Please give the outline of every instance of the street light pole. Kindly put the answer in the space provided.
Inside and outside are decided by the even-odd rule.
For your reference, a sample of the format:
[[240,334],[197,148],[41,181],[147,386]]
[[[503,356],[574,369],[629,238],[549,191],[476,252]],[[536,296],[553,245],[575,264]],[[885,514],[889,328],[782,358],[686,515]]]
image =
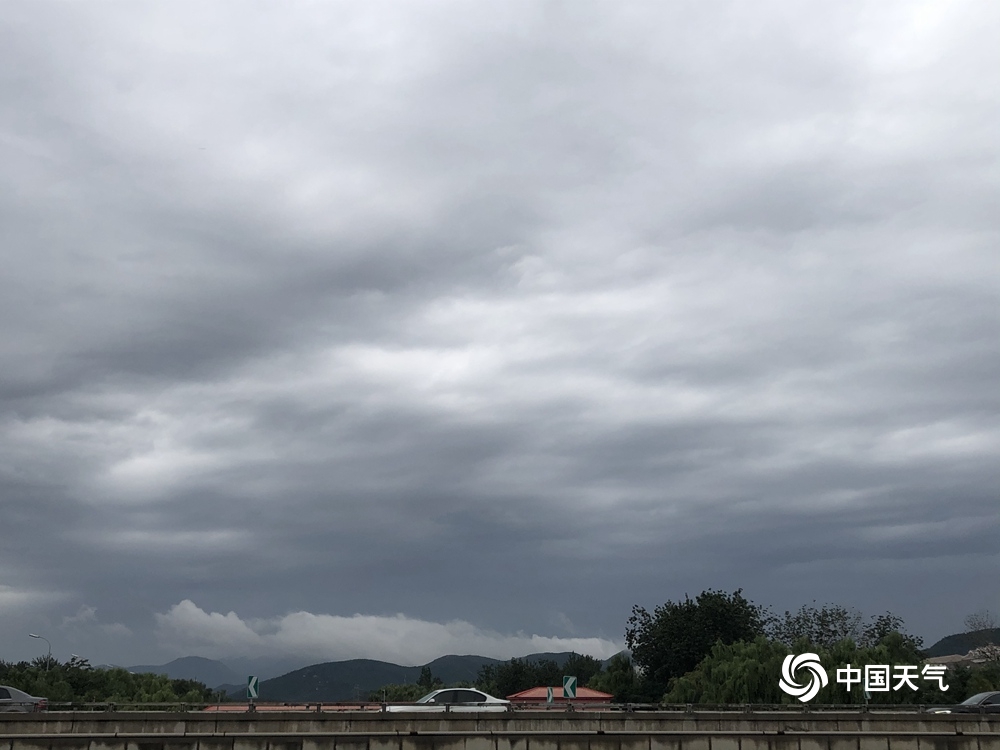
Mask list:
[[29,633],[29,637],[43,640],[47,643],[48,647],[48,652],[46,660],[46,671],[49,671],[49,666],[51,659],[51,645],[47,638],[33,633]]

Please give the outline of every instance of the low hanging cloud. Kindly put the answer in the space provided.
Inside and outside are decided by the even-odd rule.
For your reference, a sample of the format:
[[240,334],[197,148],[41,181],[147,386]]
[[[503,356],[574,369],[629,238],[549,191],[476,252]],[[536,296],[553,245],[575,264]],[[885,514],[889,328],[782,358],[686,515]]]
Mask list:
[[54,591],[44,591],[25,588],[17,588],[10,585],[0,584],[0,611],[7,613],[12,613],[38,605],[54,602],[65,597],[65,593]]
[[224,657],[250,656],[263,653],[305,657],[331,661],[358,658],[370,658],[406,665],[420,665],[447,654],[474,654],[503,659],[541,652],[576,652],[607,659],[625,646],[604,638],[563,638],[521,633],[510,635],[481,629],[466,621],[457,620],[441,623],[407,617],[403,614],[384,616],[356,614],[350,617],[300,611],[269,619],[244,619],[236,613],[208,612],[186,598],[163,613],[156,613],[157,636],[163,646],[179,654]]
[[69,632],[68,638],[72,639],[90,631],[98,632],[105,635],[119,637],[133,635],[132,629],[120,622],[103,622],[97,615],[97,608],[85,604],[80,606],[76,614],[71,616],[63,616],[60,628]]

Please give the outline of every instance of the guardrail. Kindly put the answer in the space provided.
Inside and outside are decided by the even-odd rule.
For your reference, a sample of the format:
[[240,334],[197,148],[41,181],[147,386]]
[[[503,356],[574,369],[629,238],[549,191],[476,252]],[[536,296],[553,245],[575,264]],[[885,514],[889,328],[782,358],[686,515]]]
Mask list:
[[[637,703],[511,703],[506,712],[561,712],[566,713],[599,711],[618,712],[651,712],[685,714],[714,713],[744,714],[777,712],[803,714],[846,713],[868,714],[925,713],[943,706],[916,704],[741,704],[659,704]],[[394,712],[411,705],[419,712],[418,704],[405,702],[342,701],[193,703],[161,702],[49,702],[47,712],[166,712],[177,713],[200,712],[246,713],[284,711],[289,712],[332,712],[355,711],[386,713],[391,706]],[[467,712],[476,706],[454,706],[456,711]],[[444,704],[436,712],[452,712],[452,706]],[[982,706],[977,713],[991,715]]]

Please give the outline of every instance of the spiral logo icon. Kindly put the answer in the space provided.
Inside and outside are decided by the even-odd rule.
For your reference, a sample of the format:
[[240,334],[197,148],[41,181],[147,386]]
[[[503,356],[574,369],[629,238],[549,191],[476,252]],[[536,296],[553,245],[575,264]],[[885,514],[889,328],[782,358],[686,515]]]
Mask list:
[[[807,702],[815,697],[821,688],[828,684],[828,676],[821,664],[818,655],[814,653],[804,653],[798,656],[790,655],[786,656],[783,663],[779,682],[779,686],[785,693],[798,698],[801,702]],[[797,672],[801,669],[810,672],[808,682],[800,685],[795,678]]]

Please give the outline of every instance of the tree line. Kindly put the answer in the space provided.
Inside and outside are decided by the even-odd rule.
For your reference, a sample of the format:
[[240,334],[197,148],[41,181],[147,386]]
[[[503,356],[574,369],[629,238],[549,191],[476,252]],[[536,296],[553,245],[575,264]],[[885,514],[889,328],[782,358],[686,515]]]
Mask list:
[[165,675],[142,673],[132,673],[122,668],[94,669],[86,659],[75,657],[64,663],[50,656],[41,656],[29,662],[10,663],[0,660],[0,683],[22,690],[34,696],[45,697],[52,703],[116,703],[120,704],[141,703],[210,703],[225,701],[225,695],[193,680],[171,679]]
[[673,703],[790,703],[796,700],[779,689],[778,680],[786,655],[816,653],[829,676],[829,682],[811,702],[830,704],[928,704],[955,703],[976,692],[1000,689],[1000,660],[993,649],[983,665],[948,668],[943,680],[915,679],[901,689],[864,695],[863,685],[857,682],[848,689],[834,679],[840,669],[863,669],[867,665],[888,665],[892,675],[907,667],[923,667],[926,658],[921,639],[907,632],[903,620],[890,612],[866,618],[860,612],[840,605],[815,603],[777,615],[745,598],[740,589],[730,594],[710,589],[694,598],[666,602],[650,612],[640,606],[634,607],[625,634],[635,667],[633,677],[625,681],[615,699]]

